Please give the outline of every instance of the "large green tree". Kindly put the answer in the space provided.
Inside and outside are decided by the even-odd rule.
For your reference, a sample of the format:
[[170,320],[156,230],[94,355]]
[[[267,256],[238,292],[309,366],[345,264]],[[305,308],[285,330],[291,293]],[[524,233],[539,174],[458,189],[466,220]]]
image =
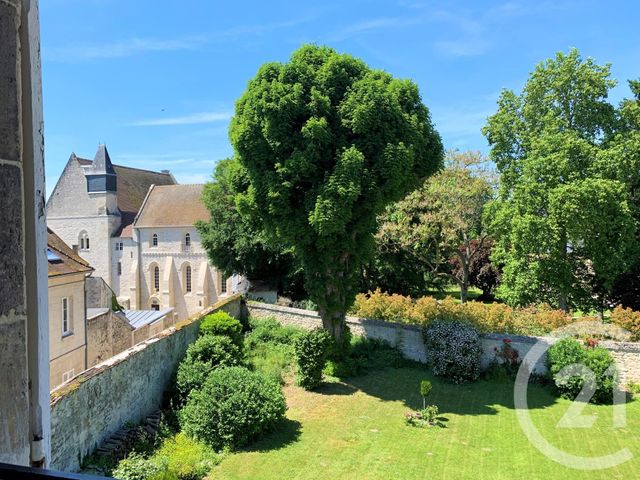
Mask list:
[[251,280],[258,280],[266,282],[274,288],[282,289],[294,282],[298,268],[292,253],[262,230],[261,226],[250,215],[242,212],[243,202],[250,184],[245,169],[236,158],[222,160],[217,163],[212,180],[204,186],[203,200],[211,216],[209,222],[199,222],[196,226],[201,236],[203,245],[211,262],[226,275],[233,273],[239,273]]
[[[459,286],[461,302],[466,302],[471,279],[471,267],[475,257],[480,254],[487,237],[482,221],[483,206],[492,196],[493,190],[487,175],[482,168],[486,161],[479,153],[451,151],[447,155],[446,168],[425,181],[422,187],[411,193],[402,200],[388,207],[385,213],[379,218],[380,227],[376,237],[380,250],[403,255],[412,265],[421,267],[425,278],[443,277]],[[460,268],[452,269],[451,258],[455,259]]]
[[388,203],[398,200],[441,166],[443,152],[440,139],[432,125],[427,107],[422,103],[417,86],[409,80],[396,79],[386,72],[371,69],[362,61],[329,48],[309,45],[294,52],[288,63],[269,63],[262,66],[236,104],[236,110],[230,126],[230,137],[240,163],[246,170],[250,185],[244,200],[265,229],[292,249],[303,266],[306,290],[318,306],[324,327],[338,340],[343,338],[346,311],[355,298],[362,267],[373,255],[376,217]]
[[616,277],[628,267],[635,227],[628,203],[627,185],[612,174],[606,175],[598,158],[608,147],[620,123],[616,110],[607,100],[608,92],[615,84],[608,65],[600,66],[591,59],[584,60],[575,49],[566,54],[561,53],[537,65],[519,96],[509,90],[503,91],[498,102],[498,111],[490,117],[483,131],[491,146],[491,155],[500,174],[500,197],[487,208],[486,215],[498,240],[493,250],[493,259],[504,266],[498,296],[512,304],[526,304],[539,301],[546,301],[561,308],[602,306],[603,292],[609,291]]

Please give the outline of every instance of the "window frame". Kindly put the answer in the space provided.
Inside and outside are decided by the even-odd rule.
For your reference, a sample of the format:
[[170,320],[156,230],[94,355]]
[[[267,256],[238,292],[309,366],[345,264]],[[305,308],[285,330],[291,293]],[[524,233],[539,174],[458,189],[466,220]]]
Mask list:
[[185,293],[191,293],[192,291],[192,269],[190,265],[186,265],[185,270]]
[[64,337],[72,334],[71,324],[70,305],[69,297],[62,297],[61,300],[62,325],[62,336]]
[[154,265],[153,268],[153,282],[154,292],[159,292],[160,290],[160,270],[158,265]]
[[158,235],[157,233],[153,233],[151,239],[151,247],[158,247],[159,241]]

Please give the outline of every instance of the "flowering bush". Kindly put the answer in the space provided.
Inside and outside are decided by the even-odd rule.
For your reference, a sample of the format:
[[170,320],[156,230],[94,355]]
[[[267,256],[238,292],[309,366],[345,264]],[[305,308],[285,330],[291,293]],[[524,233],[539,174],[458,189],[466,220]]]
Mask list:
[[[464,304],[459,303],[450,296],[438,302],[434,297],[422,297],[415,300],[396,294],[387,294],[378,289],[373,292],[357,295],[356,300],[351,310],[352,314],[360,317],[427,326],[438,320],[456,321],[474,326],[480,332],[495,332],[528,335],[543,335],[563,326],[573,324],[571,315],[560,310],[556,310],[546,305],[515,309],[503,304],[497,303],[488,304],[471,301]],[[638,330],[640,333],[640,314],[638,314]]]
[[640,341],[640,312],[635,311],[618,305],[613,311],[611,317],[611,322],[625,329],[630,332],[632,341]]
[[439,410],[436,405],[429,405],[419,411],[410,411],[405,414],[405,423],[410,426],[421,427],[441,425],[441,424],[438,420]]
[[428,360],[433,368],[434,374],[445,377],[456,383],[478,379],[480,371],[480,361],[482,350],[479,333],[475,328],[469,325],[455,321],[436,321],[424,331],[424,336]]

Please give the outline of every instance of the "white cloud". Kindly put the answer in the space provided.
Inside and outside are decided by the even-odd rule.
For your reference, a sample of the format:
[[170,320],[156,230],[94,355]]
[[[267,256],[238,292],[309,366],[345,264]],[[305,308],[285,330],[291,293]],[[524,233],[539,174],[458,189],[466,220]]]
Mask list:
[[54,47],[44,50],[44,55],[46,59],[60,61],[71,61],[97,59],[118,58],[126,57],[146,52],[152,52],[190,50],[194,49],[206,43],[207,39],[203,36],[193,36],[189,37],[174,39],[154,39],[132,38],[115,42],[102,44],[81,44],[62,47]]
[[243,36],[255,36],[281,29],[291,28],[315,19],[315,16],[307,16],[279,22],[253,25],[243,25],[211,33],[205,33],[176,38],[163,39],[143,38],[134,37],[109,43],[84,43],[55,47],[43,48],[43,55],[46,60],[66,62],[82,61],[96,59],[123,58],[147,52],[155,52],[189,50],[194,50],[209,43],[224,41]]
[[163,126],[186,125],[210,123],[230,120],[232,114],[228,112],[202,112],[183,116],[163,118],[150,119],[133,122],[128,124],[130,126]]
[[172,172],[179,184],[201,184],[206,183],[211,180],[211,173],[190,173]]

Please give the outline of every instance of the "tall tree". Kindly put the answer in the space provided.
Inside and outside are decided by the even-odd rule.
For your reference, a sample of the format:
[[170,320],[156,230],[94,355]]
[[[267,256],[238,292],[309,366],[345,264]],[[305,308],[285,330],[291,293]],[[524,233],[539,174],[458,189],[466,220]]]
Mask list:
[[[376,238],[381,249],[404,254],[407,259],[425,270],[425,275],[444,277],[459,285],[461,302],[467,301],[472,261],[481,253],[487,236],[482,224],[483,207],[492,195],[492,187],[481,167],[487,162],[478,152],[448,152],[445,169],[425,181],[421,188],[411,193],[404,199],[390,206],[380,220],[380,227]],[[451,257],[456,258],[460,268],[454,271],[450,262]]]
[[442,148],[440,138],[432,126],[428,110],[421,100],[417,86],[412,81],[396,79],[386,72],[371,69],[361,61],[326,47],[304,46],[292,54],[289,63],[269,63],[262,66],[236,104],[236,110],[230,126],[230,137],[240,162],[246,170],[250,183],[245,200],[267,231],[291,248],[303,266],[306,288],[311,298],[318,306],[324,327],[339,341],[343,338],[346,311],[355,298],[362,267],[373,255],[376,217],[388,203],[399,199],[441,166]]
[[250,212],[241,212],[248,207],[242,204],[250,184],[245,170],[236,158],[220,160],[216,166],[212,181],[206,184],[203,193],[203,200],[211,216],[209,222],[199,222],[196,226],[201,236],[203,245],[211,262],[226,275],[233,273],[239,273],[251,280],[260,280],[280,290],[294,281],[298,267],[292,253],[264,232],[260,225],[252,219]]
[[564,309],[574,306],[588,308],[602,303],[597,290],[609,291],[616,277],[627,268],[635,227],[629,208],[624,184],[602,174],[597,161],[598,155],[606,148],[618,125],[616,110],[607,100],[608,91],[616,84],[610,77],[610,65],[599,66],[591,59],[584,60],[575,49],[566,54],[561,53],[537,65],[520,96],[509,90],[502,91],[497,110],[483,130],[491,146],[491,156],[500,174],[500,192],[498,200],[489,205],[486,212],[497,240],[492,258],[504,268],[497,295],[511,304],[526,304],[538,301],[545,301]]

